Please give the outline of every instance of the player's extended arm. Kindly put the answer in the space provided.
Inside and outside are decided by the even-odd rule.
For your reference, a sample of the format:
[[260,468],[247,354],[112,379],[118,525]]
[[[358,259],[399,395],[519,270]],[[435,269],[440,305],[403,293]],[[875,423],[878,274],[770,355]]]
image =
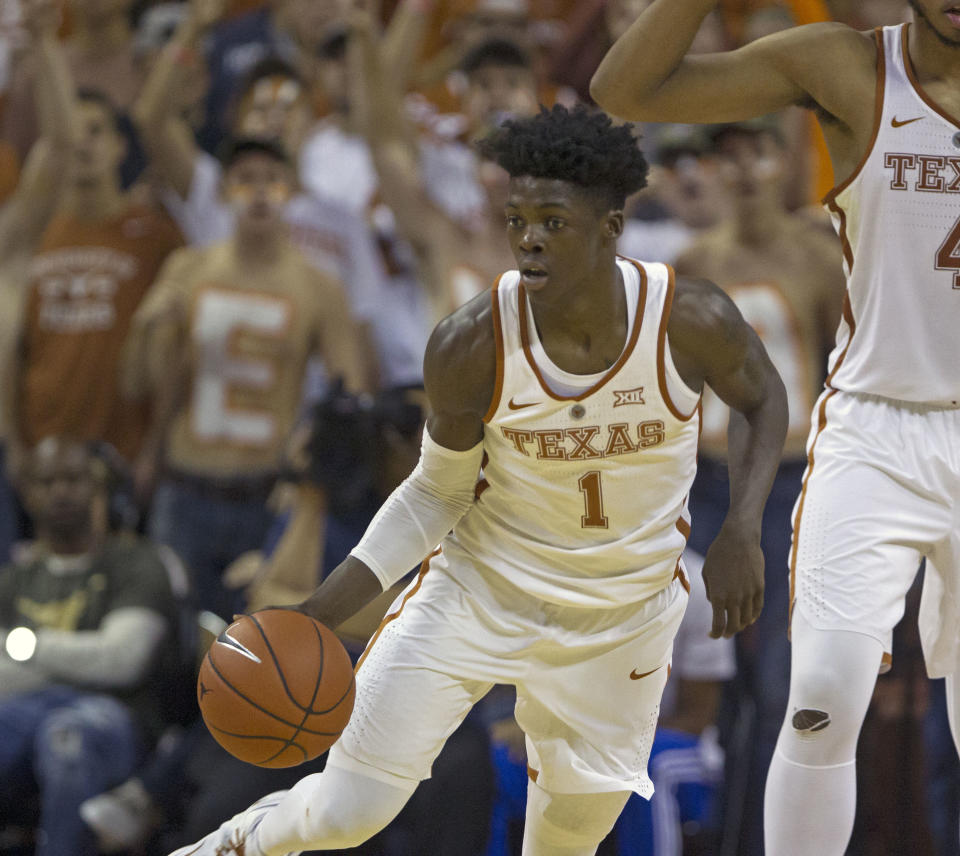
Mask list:
[[737,50],[716,54],[687,55],[703,19],[716,7],[718,0],[655,0],[609,50],[591,81],[591,96],[606,110],[629,120],[685,122],[721,122],[741,120],[812,101],[831,114],[845,121],[850,114],[851,94],[862,97],[858,81],[852,82],[850,76],[865,59],[867,69],[873,70],[873,46],[869,38],[843,25],[830,23],[791,28],[757,40]]
[[298,608],[335,629],[427,556],[473,504],[475,487],[482,459],[483,418],[492,397],[495,379],[495,347],[489,294],[482,294],[462,307],[438,325],[427,345],[424,363],[425,385],[431,408],[426,427],[420,461],[412,473],[388,498],[353,551]]
[[225,0],[192,0],[189,13],[183,20],[155,63],[132,110],[132,115],[144,145],[161,178],[182,198],[187,198],[199,149],[188,124],[175,110],[175,98],[179,80],[183,73],[183,59],[197,50],[200,36],[223,15]]
[[714,614],[711,636],[730,636],[754,622],[762,609],[764,581],[760,534],[764,507],[780,462],[788,421],[787,399],[784,387],[757,334],[743,319],[734,303],[718,286],[703,280],[679,279],[667,331],[672,355],[680,375],[694,388],[705,382],[731,408],[728,435],[728,460],[730,484],[730,507],[720,531],[707,553],[702,573]]

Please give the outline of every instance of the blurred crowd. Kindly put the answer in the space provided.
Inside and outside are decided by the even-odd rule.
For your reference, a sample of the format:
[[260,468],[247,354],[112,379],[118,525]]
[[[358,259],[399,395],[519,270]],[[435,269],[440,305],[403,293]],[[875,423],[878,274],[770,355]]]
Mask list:
[[[589,103],[589,79],[604,53],[648,3],[641,0],[4,0],[0,9],[0,582],[0,854],[154,856],[194,840],[264,793],[291,785],[308,770],[265,770],[238,763],[215,744],[199,719],[193,689],[204,648],[236,613],[302,599],[351,550],[382,501],[416,464],[425,410],[420,359],[434,323],[513,267],[504,234],[505,173],[478,158],[470,144],[505,120],[554,104]],[[638,129],[651,169],[649,186],[629,202],[621,253],[717,281],[759,332],[789,390],[790,434],[766,515],[767,606],[760,621],[734,641],[708,639],[711,615],[697,570],[726,510],[724,406],[707,396],[686,563],[694,588],[676,649],[650,769],[657,791],[651,804],[633,797],[601,854],[762,854],[762,786],[787,702],[790,514],[802,477],[810,409],[821,385],[844,294],[839,245],[817,201],[834,181],[810,114],[796,107],[779,116],[728,126],[651,125]],[[881,678],[862,739],[858,817],[851,853],[956,856],[960,778],[939,683],[927,681],[908,611],[890,673]],[[399,820],[357,852],[377,856],[506,856],[520,852],[526,773],[524,738],[513,720],[511,691],[497,688],[468,716]],[[726,50],[796,24],[833,19],[864,29],[909,19],[904,0],[721,0],[697,37],[697,51]],[[352,654],[358,655],[397,591],[391,590],[340,630]]]

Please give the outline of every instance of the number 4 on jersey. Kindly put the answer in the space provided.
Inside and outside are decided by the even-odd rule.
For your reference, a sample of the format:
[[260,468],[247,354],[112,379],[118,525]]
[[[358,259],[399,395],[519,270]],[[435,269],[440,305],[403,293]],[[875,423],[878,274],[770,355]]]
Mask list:
[[954,270],[953,289],[960,289],[960,219],[958,219],[936,253],[936,268],[940,270]]

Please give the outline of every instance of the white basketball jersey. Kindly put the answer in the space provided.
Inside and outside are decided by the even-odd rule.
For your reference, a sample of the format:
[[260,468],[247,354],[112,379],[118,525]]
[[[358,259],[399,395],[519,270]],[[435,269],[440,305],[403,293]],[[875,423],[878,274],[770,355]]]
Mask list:
[[907,50],[908,24],[878,30],[878,73],[874,141],[855,173],[824,198],[842,243],[848,290],[827,383],[830,387],[906,401],[954,406],[960,403],[960,143],[960,124],[930,99],[917,82]]
[[699,396],[684,384],[673,365],[665,333],[674,291],[673,272],[664,265],[618,260],[633,318],[622,355],[610,369],[595,376],[570,375],[551,363],[537,337],[530,303],[515,270],[502,275],[492,294],[497,345],[497,389],[485,419],[483,471],[476,502],[443,543],[443,552],[453,559],[450,572],[473,590],[495,582],[488,577],[498,575],[547,603],[598,608],[623,605],[650,597],[672,581],[689,529],[687,498],[695,473],[699,426]]

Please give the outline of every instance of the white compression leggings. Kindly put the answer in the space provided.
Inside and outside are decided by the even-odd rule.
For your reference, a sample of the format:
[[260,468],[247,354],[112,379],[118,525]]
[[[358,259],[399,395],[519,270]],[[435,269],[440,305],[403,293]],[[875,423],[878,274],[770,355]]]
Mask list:
[[[269,811],[258,828],[256,842],[264,856],[284,856],[288,853],[309,850],[347,849],[363,843],[385,827],[400,811],[413,793],[418,782],[398,779],[393,785],[347,769],[331,766],[322,773],[307,776],[285,795],[279,805]],[[593,856],[599,844],[612,828],[629,795],[628,791],[598,794],[552,795],[531,782],[528,791],[523,856]]]
[[856,797],[855,756],[858,737],[872,694],[884,650],[880,642],[863,634],[846,631],[822,631],[814,628],[797,609],[792,618],[791,684],[787,712],[767,778],[764,809],[765,850],[768,856],[799,856],[816,852],[820,856],[843,856],[853,827]]

